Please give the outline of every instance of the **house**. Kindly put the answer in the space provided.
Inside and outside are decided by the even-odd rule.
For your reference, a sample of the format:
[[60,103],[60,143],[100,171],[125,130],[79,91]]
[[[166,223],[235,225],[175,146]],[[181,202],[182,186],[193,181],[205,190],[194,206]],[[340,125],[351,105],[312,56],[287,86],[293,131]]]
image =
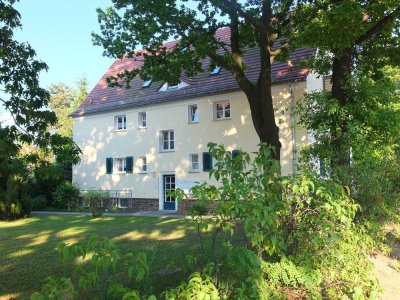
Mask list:
[[[143,81],[139,77],[132,80],[130,89],[107,87],[106,78],[127,69],[139,67],[141,63],[128,58],[120,60],[116,60],[100,80],[82,104],[72,115],[74,127],[73,134],[75,143],[82,149],[81,163],[73,167],[73,181],[83,189],[102,189],[112,191],[118,199],[118,207],[125,208],[147,210],[186,210],[188,204],[175,202],[168,194],[168,190],[179,187],[187,191],[197,181],[209,181],[209,171],[213,163],[208,152],[207,145],[210,141],[225,145],[230,152],[239,149],[249,152],[256,150],[259,140],[252,123],[249,105],[245,96],[240,90],[232,75],[228,71],[218,67],[211,72],[204,72],[192,78],[182,77],[179,85],[171,86],[164,82]],[[275,62],[273,66],[273,94],[276,111],[276,120],[280,128],[282,174],[296,173],[297,150],[311,139],[305,129],[298,127],[294,118],[294,108],[296,101],[302,98],[306,90],[317,90],[323,87],[322,79],[304,69],[285,63]],[[256,80],[259,70],[257,49],[249,49],[243,59],[248,66],[246,73],[250,80]],[[313,54],[313,49],[297,49],[291,56],[292,62]],[[218,32],[222,38],[228,38],[227,30]],[[206,59],[204,63],[204,70],[209,63]]]

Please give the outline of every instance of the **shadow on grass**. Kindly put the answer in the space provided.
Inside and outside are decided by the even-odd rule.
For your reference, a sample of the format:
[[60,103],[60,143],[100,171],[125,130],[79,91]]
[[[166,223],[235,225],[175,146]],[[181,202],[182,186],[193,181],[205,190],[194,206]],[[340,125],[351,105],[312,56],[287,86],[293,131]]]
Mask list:
[[[19,298],[27,296],[34,292],[39,291],[45,278],[49,276],[70,276],[73,268],[73,261],[63,261],[58,254],[57,245],[61,242],[72,244],[78,242],[84,242],[91,234],[97,234],[101,237],[109,237],[116,243],[121,252],[145,252],[152,263],[152,269],[156,270],[168,266],[182,266],[186,254],[192,253],[198,248],[197,237],[193,223],[186,219],[174,219],[162,217],[158,218],[148,217],[107,217],[94,219],[89,216],[41,216],[9,222],[0,222],[0,298],[13,294]],[[181,276],[168,276],[154,275],[155,291],[165,288],[176,286],[182,278]]]

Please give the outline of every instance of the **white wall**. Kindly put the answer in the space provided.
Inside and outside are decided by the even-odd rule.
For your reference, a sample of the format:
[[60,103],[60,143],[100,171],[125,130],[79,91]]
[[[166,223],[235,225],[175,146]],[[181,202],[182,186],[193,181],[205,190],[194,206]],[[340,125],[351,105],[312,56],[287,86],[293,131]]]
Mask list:
[[[259,139],[254,129],[247,100],[242,92],[233,92],[224,94],[204,97],[188,100],[181,100],[171,103],[148,106],[120,111],[101,113],[74,118],[74,140],[82,150],[81,163],[73,167],[73,181],[83,189],[101,188],[122,190],[127,189],[133,190],[134,197],[141,198],[159,198],[159,175],[168,172],[176,173],[178,183],[209,179],[208,172],[202,172],[202,153],[208,151],[206,144],[210,141],[225,145],[228,150],[241,149],[248,152],[256,150]],[[292,124],[290,120],[290,96],[288,83],[273,86],[273,92],[276,111],[276,120],[279,125],[282,145],[281,158],[282,174],[292,173]],[[106,158],[133,156],[135,166],[139,157],[146,155],[147,159],[149,172],[145,174],[140,174],[137,166],[132,174],[106,174]],[[159,151],[159,131],[174,128],[175,136],[175,152],[163,153]],[[231,100],[231,120],[213,121],[213,102]],[[123,132],[114,132],[114,115],[127,114],[127,130]],[[189,153],[198,153],[200,162],[200,173],[189,173]],[[188,124],[188,108],[189,104],[198,104],[199,110],[199,123]],[[305,92],[306,82],[291,84],[295,99],[301,98]],[[296,144],[307,143],[307,131],[296,126]],[[138,129],[138,113],[142,111],[147,111],[147,129]]]

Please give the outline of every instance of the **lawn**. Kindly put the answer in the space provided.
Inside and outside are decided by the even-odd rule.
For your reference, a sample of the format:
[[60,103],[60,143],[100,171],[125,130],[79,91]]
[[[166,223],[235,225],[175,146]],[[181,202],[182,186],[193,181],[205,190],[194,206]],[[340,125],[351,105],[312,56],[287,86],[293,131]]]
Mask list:
[[27,296],[40,289],[44,279],[50,275],[59,276],[67,276],[71,271],[73,266],[71,262],[62,261],[56,249],[59,242],[72,243],[85,240],[89,236],[94,233],[100,236],[108,236],[118,245],[121,250],[133,252],[144,251],[153,262],[152,266],[154,281],[159,287],[176,286],[182,278],[182,274],[175,274],[178,276],[159,275],[163,272],[156,272],[162,268],[181,265],[186,253],[194,251],[197,244],[197,238],[193,223],[186,219],[176,219],[161,217],[157,218],[149,217],[107,217],[96,219],[86,216],[41,216],[8,222],[0,222],[0,299],[19,298]]

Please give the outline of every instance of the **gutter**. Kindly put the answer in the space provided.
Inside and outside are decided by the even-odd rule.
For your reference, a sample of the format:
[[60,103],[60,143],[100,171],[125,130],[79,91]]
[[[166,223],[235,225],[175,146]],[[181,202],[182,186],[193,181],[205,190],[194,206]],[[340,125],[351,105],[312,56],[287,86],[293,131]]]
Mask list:
[[290,113],[292,136],[292,174],[295,175],[297,174],[297,155],[296,134],[296,130],[295,109],[295,101],[293,93],[292,84],[292,82],[289,82],[288,87],[289,87],[290,99]]

